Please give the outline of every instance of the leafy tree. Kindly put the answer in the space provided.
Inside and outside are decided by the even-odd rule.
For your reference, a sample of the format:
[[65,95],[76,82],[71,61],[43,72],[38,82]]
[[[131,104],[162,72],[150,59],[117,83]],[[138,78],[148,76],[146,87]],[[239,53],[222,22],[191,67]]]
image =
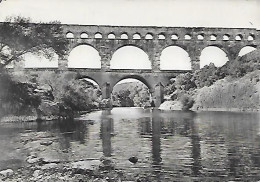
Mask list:
[[46,58],[51,59],[56,54],[59,56],[64,56],[66,53],[68,45],[68,41],[63,34],[63,30],[61,25],[57,22],[43,23],[31,23],[30,19],[21,17],[15,17],[7,18],[5,22],[0,23],[0,69],[1,69],[13,62],[18,62],[23,59],[23,56],[28,53],[45,56]]
[[133,101],[130,97],[131,92],[128,90],[120,90],[117,96],[119,100],[121,106],[126,107],[132,107],[134,106],[134,102]]
[[1,71],[3,72],[0,72],[0,111],[1,111],[0,115],[11,114],[22,114],[26,111],[30,111],[30,108],[36,108],[40,105],[41,101],[40,97],[36,94],[34,92],[36,85],[27,83],[23,83],[12,80],[12,79],[9,74],[8,75],[5,71]]
[[0,103],[1,111],[5,112],[4,114],[12,113],[14,114],[18,114],[28,108],[32,107],[37,109],[37,108],[41,102],[40,96],[33,92],[36,88],[36,85],[27,80],[25,82],[21,82],[21,80],[12,78],[4,69],[7,65],[18,63],[27,53],[44,56],[50,60],[56,54],[61,57],[66,54],[68,45],[68,41],[63,34],[62,26],[57,22],[52,22],[48,24],[44,23],[31,23],[29,19],[20,17],[12,18],[7,18],[5,22],[0,23]]
[[74,74],[69,72],[59,73],[60,74],[50,71],[46,71],[38,75],[37,80],[37,84],[42,85],[47,85],[51,88],[53,96],[54,96],[54,101],[65,107],[66,107],[74,111],[81,111],[88,110],[93,108],[97,108],[99,104],[101,101],[101,92],[99,88],[98,88],[94,85],[86,80],[82,79],[81,80],[75,79],[75,75]]

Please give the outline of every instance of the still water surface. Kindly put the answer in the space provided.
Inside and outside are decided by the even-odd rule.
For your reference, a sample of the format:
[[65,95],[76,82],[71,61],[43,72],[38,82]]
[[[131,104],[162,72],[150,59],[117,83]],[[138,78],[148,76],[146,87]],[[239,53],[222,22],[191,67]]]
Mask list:
[[[248,181],[255,181],[260,180],[260,122],[259,113],[219,112],[199,112],[165,111],[137,108],[113,108],[115,109],[99,111],[84,115],[69,122],[60,122],[56,121],[36,123],[26,123],[0,124],[0,148],[2,155],[0,155],[0,169],[11,168],[17,168],[23,165],[26,154],[21,150],[22,146],[16,145],[19,140],[18,135],[29,130],[34,132],[41,131],[46,131],[59,136],[60,147],[69,153],[73,153],[73,147],[75,142],[83,147],[84,157],[96,159],[104,156],[112,158],[115,162],[117,167],[129,174],[149,174],[160,181],[169,181],[174,178],[187,179],[206,179],[211,180],[226,179]],[[133,164],[128,161],[130,156],[136,156],[138,160],[137,164]]]

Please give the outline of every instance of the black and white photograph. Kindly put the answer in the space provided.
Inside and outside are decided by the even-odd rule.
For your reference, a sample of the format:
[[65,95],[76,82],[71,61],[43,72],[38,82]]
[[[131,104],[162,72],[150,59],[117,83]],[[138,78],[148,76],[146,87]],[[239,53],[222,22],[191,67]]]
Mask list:
[[260,0],[255,0],[26,0],[0,0],[0,182],[260,182]]

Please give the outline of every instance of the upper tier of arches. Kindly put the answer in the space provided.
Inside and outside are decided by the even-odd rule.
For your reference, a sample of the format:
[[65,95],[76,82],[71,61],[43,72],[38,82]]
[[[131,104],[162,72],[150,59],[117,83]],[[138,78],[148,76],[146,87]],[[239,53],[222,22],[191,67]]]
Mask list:
[[[116,48],[112,53],[109,59],[106,60],[106,64],[109,65],[109,69],[140,69],[151,70],[154,63],[148,53],[140,46],[126,44],[126,45]],[[192,60],[190,54],[192,54],[188,51],[187,47],[183,47],[175,45],[169,45],[171,46],[164,47],[159,55],[159,59],[160,70],[192,70]],[[102,68],[101,53],[95,47],[91,45],[82,44],[72,49],[68,57],[68,68],[89,68],[100,69]],[[219,67],[225,64],[230,58],[227,51],[221,47],[213,45],[205,46],[200,52],[199,57],[200,63],[200,68],[201,68],[212,63]],[[239,50],[239,55],[237,56],[242,56],[256,49],[252,46],[245,46]]]
[[166,35],[165,33],[161,32],[155,35],[149,32],[143,36],[142,35],[142,34],[137,32],[131,35],[129,35],[126,33],[121,33],[118,37],[115,33],[111,32],[109,34],[103,35],[102,33],[98,32],[94,33],[94,36],[90,36],[87,32],[83,31],[85,32],[81,32],[79,37],[77,36],[72,32],[67,32],[66,34],[66,38],[69,39],[120,39],[144,39],[149,40],[153,39],[164,40],[168,39],[175,40],[183,40],[210,41],[243,41],[241,40],[248,41],[253,41],[255,40],[255,36],[252,32],[248,35],[237,34],[233,35],[229,34],[224,34],[220,35],[214,34],[207,34],[207,35],[203,33],[192,35],[189,33],[183,35],[179,35],[176,33],[168,34]]

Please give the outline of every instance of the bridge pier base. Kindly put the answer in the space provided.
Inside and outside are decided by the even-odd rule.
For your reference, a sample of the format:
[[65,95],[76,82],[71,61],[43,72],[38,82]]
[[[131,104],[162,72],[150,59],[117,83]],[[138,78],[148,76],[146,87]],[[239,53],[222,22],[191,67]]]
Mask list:
[[152,100],[154,104],[155,107],[159,107],[163,101],[164,95],[164,87],[161,83],[157,83],[159,84],[155,85],[154,92],[152,94]]
[[102,98],[102,99],[106,99],[108,102],[106,103],[106,107],[112,108],[110,107],[112,107],[111,92],[112,94],[110,83],[107,82],[103,84],[101,88]]

